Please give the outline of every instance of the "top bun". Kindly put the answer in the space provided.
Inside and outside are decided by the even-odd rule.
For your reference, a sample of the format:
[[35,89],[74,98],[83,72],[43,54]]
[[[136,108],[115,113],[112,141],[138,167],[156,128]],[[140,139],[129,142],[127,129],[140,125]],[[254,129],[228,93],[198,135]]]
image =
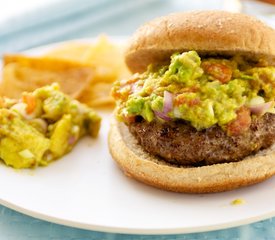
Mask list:
[[251,59],[266,58],[271,65],[275,65],[275,30],[256,19],[250,16],[238,13],[233,13],[222,11],[194,11],[190,12],[175,13],[155,19],[140,27],[135,33],[131,39],[125,57],[126,63],[132,72],[144,72],[149,64],[160,63],[168,60],[173,52],[181,52],[195,50],[201,54],[206,55],[216,55],[231,56],[237,54],[243,55]]

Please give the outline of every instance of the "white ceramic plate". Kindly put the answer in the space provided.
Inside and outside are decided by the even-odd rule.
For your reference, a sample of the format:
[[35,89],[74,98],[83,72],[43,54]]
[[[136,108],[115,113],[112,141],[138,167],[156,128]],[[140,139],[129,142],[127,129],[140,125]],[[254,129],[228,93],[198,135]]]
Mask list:
[[[8,207],[31,216],[57,223],[87,229],[112,232],[146,234],[165,234],[195,232],[212,230],[236,226],[261,220],[275,215],[275,178],[256,185],[229,192],[214,194],[195,195],[189,194],[180,194],[162,191],[139,183],[125,176],[116,165],[108,152],[107,137],[111,112],[100,112],[103,118],[103,122],[99,137],[97,140],[87,138],[83,139],[70,154],[46,167],[33,170],[15,170],[0,163],[0,203]],[[247,202],[243,205],[231,206],[231,201],[238,198],[243,198]],[[52,47],[48,46],[30,51],[31,54],[39,54]],[[116,37],[117,42],[124,40]]]

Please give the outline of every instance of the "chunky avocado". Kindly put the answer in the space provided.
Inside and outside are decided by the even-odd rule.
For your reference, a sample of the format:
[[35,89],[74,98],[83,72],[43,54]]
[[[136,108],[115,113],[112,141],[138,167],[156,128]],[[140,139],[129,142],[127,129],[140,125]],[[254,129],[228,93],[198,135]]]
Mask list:
[[[226,59],[217,57],[213,58],[200,57],[196,50],[182,53],[176,53],[172,55],[170,63],[160,66],[149,66],[146,72],[140,74],[136,74],[127,80],[117,81],[114,85],[112,93],[118,104],[117,116],[119,120],[126,122],[131,122],[137,116],[143,117],[147,122],[155,121],[185,120],[198,130],[206,129],[216,124],[224,129],[238,118],[238,111],[244,108],[256,107],[262,104],[267,104],[262,108],[266,111],[274,112],[275,80],[275,67],[267,66],[262,60],[256,63],[250,62],[238,56]],[[255,113],[252,108],[251,115]]]
[[96,137],[99,131],[101,119],[93,110],[59,91],[58,85],[54,84],[40,88],[31,93],[24,93],[20,100],[13,100],[5,98],[0,99],[0,157],[6,164],[15,168],[26,168],[35,167],[39,165],[43,166],[56,159],[61,157],[70,151],[81,137],[85,135]]
[[8,109],[0,109],[0,122],[1,126],[0,131],[1,138],[0,145],[0,158],[3,159],[6,164],[14,167],[19,168],[34,167],[36,163],[42,161],[44,153],[49,149],[50,145],[50,140],[46,138],[38,131],[22,119],[19,115]]

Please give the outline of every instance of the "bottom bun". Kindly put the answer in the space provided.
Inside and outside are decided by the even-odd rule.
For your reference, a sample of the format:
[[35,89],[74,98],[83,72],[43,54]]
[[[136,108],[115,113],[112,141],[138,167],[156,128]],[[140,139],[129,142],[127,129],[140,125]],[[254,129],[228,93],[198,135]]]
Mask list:
[[118,122],[114,120],[111,126],[108,140],[110,153],[123,171],[128,176],[149,185],[162,189],[176,192],[197,193],[203,193],[220,192],[230,190],[264,181],[275,174],[275,146],[260,152],[255,155],[244,158],[242,161],[197,167],[188,167],[172,165],[144,151],[132,134],[129,131],[127,126],[123,123]]

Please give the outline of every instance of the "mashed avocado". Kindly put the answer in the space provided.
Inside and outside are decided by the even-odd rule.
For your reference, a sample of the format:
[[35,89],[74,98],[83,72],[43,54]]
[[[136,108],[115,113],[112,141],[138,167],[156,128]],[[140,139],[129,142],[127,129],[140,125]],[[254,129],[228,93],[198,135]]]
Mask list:
[[[117,102],[118,106],[117,116],[121,121],[130,122],[134,120],[136,116],[140,116],[149,122],[155,120],[160,121],[183,120],[188,122],[198,130],[206,129],[216,124],[225,129],[231,124],[232,133],[236,132],[235,126],[250,122],[247,118],[253,115],[260,115],[267,111],[274,112],[275,80],[275,67],[268,66],[262,61],[255,63],[249,62],[238,56],[229,59],[217,58],[201,58],[196,51],[172,54],[170,63],[164,66],[149,66],[146,72],[142,74],[135,74],[130,79],[118,81],[114,84],[112,93]],[[241,124],[233,124],[238,118]],[[258,111],[254,111],[258,107]]]
[[0,143],[0,157],[6,164],[15,168],[28,168],[40,165],[45,165],[69,152],[81,137],[85,135],[96,137],[98,133],[101,119],[93,110],[75,100],[73,100],[66,95],[59,91],[58,85],[54,84],[53,85],[40,88],[31,93],[24,93],[22,97],[19,101],[5,98],[0,98],[0,134],[1,138]]

